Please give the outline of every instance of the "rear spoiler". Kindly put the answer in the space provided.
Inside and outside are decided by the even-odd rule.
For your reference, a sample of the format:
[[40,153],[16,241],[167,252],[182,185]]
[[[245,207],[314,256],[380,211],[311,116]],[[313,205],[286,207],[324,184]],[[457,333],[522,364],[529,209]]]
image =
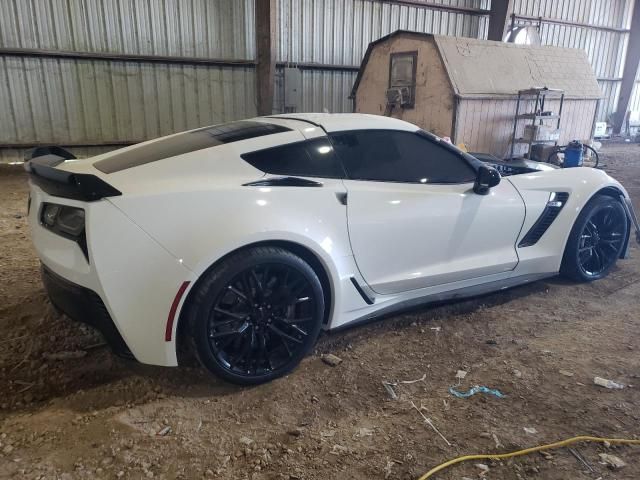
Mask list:
[[24,168],[29,174],[32,182],[50,195],[84,201],[95,201],[107,197],[123,195],[122,193],[95,175],[69,172],[55,168],[66,160],[63,156],[52,154],[38,156],[24,162]]

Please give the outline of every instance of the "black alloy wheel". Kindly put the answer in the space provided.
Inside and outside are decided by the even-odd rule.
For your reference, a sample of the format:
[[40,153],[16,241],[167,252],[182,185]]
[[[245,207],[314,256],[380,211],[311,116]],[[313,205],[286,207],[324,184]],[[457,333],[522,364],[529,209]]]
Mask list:
[[629,226],[625,211],[620,202],[611,197],[599,196],[590,201],[580,214],[571,232],[563,260],[562,272],[578,281],[589,281],[603,278],[615,264],[625,246]]
[[261,383],[286,374],[295,367],[314,345],[320,330],[324,309],[324,302],[321,284],[313,269],[299,257],[283,249],[270,247],[259,247],[227,259],[199,286],[196,301],[200,298],[200,305],[196,305],[197,314],[194,320],[193,335],[201,361],[209,369],[231,382],[243,384]]

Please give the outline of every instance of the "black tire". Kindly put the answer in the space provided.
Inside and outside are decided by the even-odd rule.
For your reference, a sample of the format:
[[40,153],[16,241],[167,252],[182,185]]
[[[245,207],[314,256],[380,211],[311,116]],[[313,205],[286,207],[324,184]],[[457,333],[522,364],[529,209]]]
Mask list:
[[596,196],[586,205],[574,223],[566,245],[561,267],[561,274],[580,282],[587,282],[603,278],[607,275],[620,256],[625,245],[629,226],[625,210],[619,201],[611,197],[605,196]]
[[249,385],[264,383],[289,373],[314,346],[321,328],[325,307],[321,282],[313,269],[301,258],[285,249],[274,247],[255,247],[233,254],[203,276],[189,300],[188,315],[191,338],[200,362],[209,370],[231,383]]

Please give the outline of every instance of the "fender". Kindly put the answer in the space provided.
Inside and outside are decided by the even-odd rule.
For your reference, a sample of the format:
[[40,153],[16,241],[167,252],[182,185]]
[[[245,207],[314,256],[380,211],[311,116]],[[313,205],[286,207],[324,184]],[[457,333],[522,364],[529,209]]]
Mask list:
[[[516,187],[526,204],[526,215],[521,234],[516,243],[521,264],[515,270],[521,273],[559,272],[565,246],[572,227],[581,211],[592,198],[601,191],[615,192],[628,200],[629,194],[620,183],[601,170],[582,167],[577,168],[543,171],[511,176],[506,178]],[[517,247],[518,244],[540,216],[553,192],[565,192],[569,194],[566,203],[549,228],[535,245],[523,247]]]

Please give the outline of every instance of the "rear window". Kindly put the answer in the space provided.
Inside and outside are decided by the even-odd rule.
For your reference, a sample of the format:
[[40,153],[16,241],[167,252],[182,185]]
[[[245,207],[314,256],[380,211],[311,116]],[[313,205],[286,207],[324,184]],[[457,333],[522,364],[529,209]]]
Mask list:
[[344,178],[344,172],[331,144],[327,138],[318,138],[244,154],[240,157],[256,168],[264,172],[277,175],[334,178]]
[[220,145],[277,133],[290,131],[290,129],[279,125],[250,121],[239,121],[214,126],[206,127],[159,140],[149,144],[140,146],[121,153],[116,153],[108,158],[94,163],[94,167],[106,174],[112,173],[172,157]]

